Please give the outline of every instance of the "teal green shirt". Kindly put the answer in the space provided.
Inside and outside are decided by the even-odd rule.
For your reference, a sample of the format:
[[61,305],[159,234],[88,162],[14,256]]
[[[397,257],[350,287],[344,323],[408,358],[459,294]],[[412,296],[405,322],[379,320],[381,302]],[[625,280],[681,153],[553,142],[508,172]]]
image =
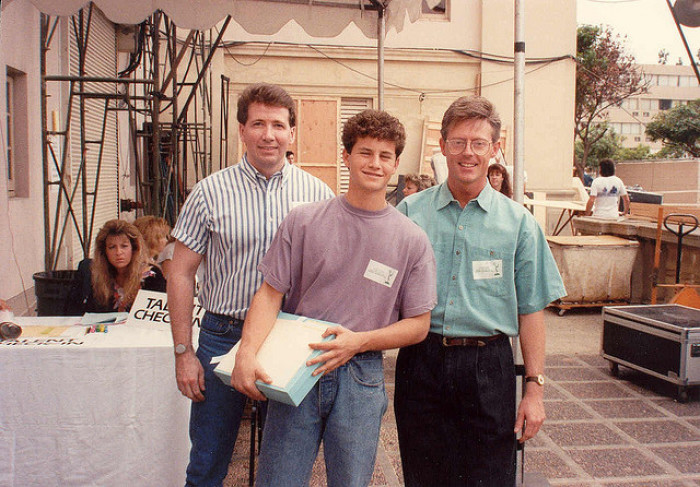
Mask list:
[[518,315],[532,313],[543,309],[551,302],[566,295],[563,283],[543,232],[534,218],[525,208],[496,191],[488,183],[476,199],[471,201],[462,209],[445,183],[410,196],[399,203],[396,208],[424,229],[432,243],[437,263],[437,280],[438,302],[431,315],[431,331],[446,336],[487,336],[502,333],[512,336],[518,335]]

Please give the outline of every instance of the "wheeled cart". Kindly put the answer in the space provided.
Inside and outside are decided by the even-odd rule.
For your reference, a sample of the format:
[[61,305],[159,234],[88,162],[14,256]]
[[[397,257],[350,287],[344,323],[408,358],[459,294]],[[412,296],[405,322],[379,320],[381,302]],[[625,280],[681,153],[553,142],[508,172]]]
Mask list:
[[547,237],[548,243],[565,285],[568,295],[550,304],[558,309],[560,317],[569,309],[583,307],[596,307],[621,305],[629,303],[631,292],[630,278],[639,247],[639,242],[608,235],[582,236]]
[[678,386],[678,399],[685,402],[688,397],[688,387],[700,384],[700,310],[676,304],[664,305],[620,306],[602,308],[604,321],[602,347],[602,356],[610,362],[611,372],[617,375],[619,364],[670,382]]

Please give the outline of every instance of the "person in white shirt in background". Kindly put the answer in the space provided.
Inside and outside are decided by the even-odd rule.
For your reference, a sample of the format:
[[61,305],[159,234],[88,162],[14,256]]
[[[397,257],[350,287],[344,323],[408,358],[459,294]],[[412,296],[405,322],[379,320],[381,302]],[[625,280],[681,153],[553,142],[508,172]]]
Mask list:
[[610,159],[603,159],[600,163],[599,171],[600,175],[592,182],[590,190],[590,196],[586,206],[586,214],[600,218],[615,219],[619,217],[619,201],[622,197],[623,205],[623,215],[628,214],[630,209],[630,200],[624,184],[620,178],[615,175],[615,163]]

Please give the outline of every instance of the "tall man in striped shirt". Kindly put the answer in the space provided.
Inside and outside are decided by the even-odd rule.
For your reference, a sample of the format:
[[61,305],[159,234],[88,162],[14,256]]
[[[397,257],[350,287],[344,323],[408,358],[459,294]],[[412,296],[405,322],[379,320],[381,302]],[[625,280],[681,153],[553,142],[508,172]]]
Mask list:
[[[176,375],[179,391],[193,401],[190,420],[191,451],[186,485],[209,486],[221,485],[229,465],[246,397],[224,384],[214,374],[210,358],[227,353],[241,337],[242,326],[252,297],[262,283],[262,275],[257,268],[284,217],[296,205],[330,198],[334,193],[323,182],[291,164],[286,164],[285,154],[295,135],[295,110],[293,100],[281,87],[265,84],[248,86],[239,98],[237,114],[239,134],[247,149],[240,164],[220,171],[199,182],[186,201],[172,234],[177,239],[168,286],[169,306],[175,350]],[[207,311],[202,322],[196,355],[192,345],[192,310],[195,273],[205,254],[206,269],[198,300]]]

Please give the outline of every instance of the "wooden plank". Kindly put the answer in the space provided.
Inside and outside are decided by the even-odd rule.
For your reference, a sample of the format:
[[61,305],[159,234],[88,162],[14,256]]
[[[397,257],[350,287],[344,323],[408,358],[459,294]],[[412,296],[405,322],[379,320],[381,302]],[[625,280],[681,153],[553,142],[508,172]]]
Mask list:
[[[662,209],[664,218],[668,215],[673,214],[684,214],[693,215],[700,220],[700,207],[696,205],[674,205],[662,204],[662,205],[646,203],[634,203],[630,203],[631,215],[636,218],[647,219],[651,221],[657,221],[660,207]],[[668,220],[673,223],[679,223],[690,224],[694,223],[694,219],[687,217],[673,217]]]

